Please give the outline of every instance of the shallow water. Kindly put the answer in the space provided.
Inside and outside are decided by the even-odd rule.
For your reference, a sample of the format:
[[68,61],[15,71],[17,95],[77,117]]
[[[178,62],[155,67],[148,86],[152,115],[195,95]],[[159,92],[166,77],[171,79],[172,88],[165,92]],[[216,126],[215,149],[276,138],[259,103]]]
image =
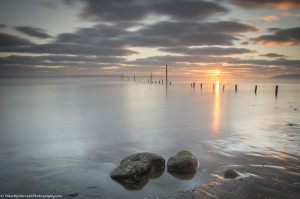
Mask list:
[[[192,189],[212,192],[216,195],[223,194],[231,188],[226,187],[227,182],[222,176],[225,169],[232,168],[241,173],[241,178],[231,182],[245,184],[226,198],[238,196],[251,196],[273,198],[276,191],[281,190],[281,196],[288,198],[300,193],[298,188],[300,183],[299,145],[300,137],[300,83],[279,83],[279,94],[275,98],[274,91],[276,83],[258,83],[257,95],[253,94],[255,84],[247,83],[238,84],[238,91],[234,92],[234,84],[226,83],[225,90],[222,90],[222,83],[217,82],[214,91],[211,83],[203,84],[202,90],[198,84],[195,89],[186,84],[173,84],[166,89],[165,85],[126,81],[105,81],[94,78],[71,78],[69,79],[26,79],[20,80],[8,79],[0,81],[0,194],[61,194],[66,197],[71,193],[78,193],[77,198],[130,198],[173,197],[170,193]],[[166,159],[183,149],[191,151],[199,160],[200,166],[196,174],[188,179],[172,175],[165,171],[162,175],[151,179],[138,186],[124,186],[112,180],[109,174],[125,156],[140,152],[152,152],[161,155]],[[204,186],[208,184],[218,184],[218,192]]]

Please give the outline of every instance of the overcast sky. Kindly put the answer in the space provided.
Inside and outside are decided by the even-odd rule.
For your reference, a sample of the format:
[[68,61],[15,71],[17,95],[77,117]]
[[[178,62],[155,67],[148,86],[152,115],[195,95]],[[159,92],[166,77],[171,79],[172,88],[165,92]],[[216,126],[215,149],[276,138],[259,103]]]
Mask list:
[[147,75],[151,72],[157,75],[162,75],[166,64],[170,67],[170,75],[174,76],[206,78],[214,74],[216,70],[221,71],[220,77],[226,78],[268,78],[276,75],[300,73],[300,0],[206,0],[99,0],[0,0],[0,76],[46,76],[123,74],[128,75]]

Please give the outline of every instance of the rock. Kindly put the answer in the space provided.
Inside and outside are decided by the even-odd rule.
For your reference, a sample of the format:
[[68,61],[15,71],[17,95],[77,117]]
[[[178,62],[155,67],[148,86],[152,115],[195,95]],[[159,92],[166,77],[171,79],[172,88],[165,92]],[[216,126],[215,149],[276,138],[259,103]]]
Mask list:
[[239,175],[235,170],[231,169],[227,170],[224,172],[224,177],[227,178],[231,178],[232,179],[238,177],[236,176],[240,176]]
[[167,170],[170,172],[188,174],[195,173],[197,169],[199,164],[197,159],[191,152],[187,151],[180,151],[175,155],[170,158],[169,159],[167,163]]
[[72,192],[74,193],[71,193],[67,196],[71,197],[75,197],[79,195],[77,192]]
[[119,166],[113,170],[110,174],[111,178],[115,179],[116,180],[121,180],[128,183],[133,183],[141,181],[141,180],[149,174],[152,173],[163,171],[165,167],[165,162],[164,158],[156,154],[152,153],[138,153],[125,158],[121,161]]

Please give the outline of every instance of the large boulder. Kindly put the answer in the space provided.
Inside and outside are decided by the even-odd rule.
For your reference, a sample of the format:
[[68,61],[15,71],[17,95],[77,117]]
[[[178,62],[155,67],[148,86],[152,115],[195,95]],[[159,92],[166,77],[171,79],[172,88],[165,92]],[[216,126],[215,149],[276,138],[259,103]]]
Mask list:
[[175,155],[170,158],[169,159],[167,163],[167,168],[168,172],[179,173],[184,174],[188,174],[195,173],[198,167],[199,163],[197,159],[191,152],[187,151],[184,150],[179,152]]
[[224,174],[224,178],[231,178],[232,179],[238,177],[239,175],[236,171],[232,169],[229,169],[225,171]]
[[165,167],[165,162],[164,158],[158,155],[153,153],[149,153],[145,152],[146,153],[140,153],[132,155],[128,157],[127,157],[121,161],[119,166],[113,170],[110,174],[111,178],[129,183],[133,183],[141,181],[141,180],[149,174],[157,172],[163,171]]

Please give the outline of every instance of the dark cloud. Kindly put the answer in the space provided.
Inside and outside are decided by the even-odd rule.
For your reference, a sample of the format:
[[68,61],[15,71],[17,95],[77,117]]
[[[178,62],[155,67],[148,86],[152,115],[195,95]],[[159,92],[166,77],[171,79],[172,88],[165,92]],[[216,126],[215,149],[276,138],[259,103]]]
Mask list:
[[22,39],[18,37],[8,34],[4,33],[0,33],[0,45],[1,43],[0,50],[2,47],[2,49],[6,47],[18,47],[31,46],[32,44],[31,42],[25,39]]
[[191,19],[194,18],[198,18],[203,19],[213,15],[225,14],[228,10],[225,8],[216,3],[207,1],[195,0],[166,0],[164,1],[158,0],[154,1],[149,1],[152,2],[152,11],[158,14],[164,15],[168,15],[172,17],[179,18],[187,18]]
[[139,31],[140,33],[148,35],[155,35],[164,34],[175,35],[175,36],[184,34],[188,34],[191,32],[196,34],[197,33],[201,34],[202,33],[214,34],[215,33],[230,33],[230,34],[250,32],[251,31],[256,31],[259,29],[252,25],[229,21],[209,22],[204,22],[200,23],[194,22],[177,22],[163,21],[147,27]]
[[55,1],[49,0],[41,0],[37,1],[37,3],[45,7],[50,8],[57,8],[57,4],[56,6]]
[[205,22],[201,23],[193,22],[177,22],[163,21],[146,27],[141,29],[134,34],[126,38],[128,42],[135,46],[167,46],[171,47],[176,46],[184,46],[191,45],[195,46],[204,45],[233,45],[233,41],[237,40],[239,39],[233,35],[237,33],[242,33],[250,31],[255,31],[258,29],[254,26],[237,22],[222,21],[218,22]]
[[268,27],[267,31],[270,32],[276,32],[282,30],[281,28],[273,27]]
[[43,39],[52,38],[51,36],[45,33],[45,30],[38,28],[27,26],[20,26],[13,28],[17,30],[18,30],[18,31],[30,36],[39,38]]
[[208,22],[199,23],[195,22],[177,22],[163,21],[155,24],[146,26],[136,31],[127,31],[127,27],[133,27],[140,24],[133,23],[113,25],[108,25],[100,24],[90,28],[84,28],[80,29],[74,33],[65,33],[57,36],[56,43],[82,44],[85,45],[99,46],[113,48],[122,48],[128,46],[137,47],[171,47],[176,46],[199,45],[232,45],[234,40],[239,40],[233,34],[246,32],[249,31],[255,31],[258,29],[253,26],[236,22],[223,21],[214,23]]
[[[4,45],[0,46],[0,52],[48,54],[57,55],[70,55],[93,56],[105,56],[109,57],[116,56],[126,56],[138,53],[126,48],[129,47],[167,47],[211,45],[233,45],[233,41],[239,39],[228,33],[238,33],[257,30],[255,28],[246,24],[235,22],[230,22],[224,21],[212,23],[213,22],[204,22],[200,23],[194,22],[176,22],[164,21],[152,25],[146,26],[136,31],[128,31],[127,28],[136,25],[135,23],[126,23],[119,26],[112,24],[106,25],[100,24],[90,28],[84,28],[80,29],[74,33],[67,33],[59,34],[53,42],[45,44],[33,44],[26,40],[21,39],[15,36],[4,34],[0,35],[0,39]],[[215,48],[205,49],[198,53],[203,53],[210,54],[214,49],[216,54],[244,53],[250,52],[245,49],[232,49],[222,50]],[[191,53],[196,53],[194,48]]]
[[252,40],[260,44],[265,45],[273,46],[288,45],[296,45],[300,44],[300,27],[296,27],[295,28],[283,29],[278,31],[274,34],[272,35],[260,35],[252,38]]
[[57,36],[56,42],[59,43],[63,42],[64,43],[88,44],[95,45],[99,45],[109,47],[121,47],[125,45],[125,42],[120,39],[125,36],[132,34],[131,33],[125,30],[123,26],[113,25],[105,25],[101,24],[90,28],[84,28],[80,29],[74,33],[64,33]]
[[250,8],[269,7],[275,7],[284,10],[300,7],[300,1],[298,0],[248,0],[250,1],[244,0],[231,0],[232,3],[243,7],[246,8]]
[[264,54],[260,55],[260,56],[271,57],[288,57],[286,55],[274,53],[268,53]]
[[241,45],[248,45],[250,43],[248,41],[245,41],[241,42]]
[[112,67],[118,67],[121,65],[119,63],[125,60],[124,58],[110,57],[98,57],[76,56],[63,56],[59,55],[55,56],[21,56],[11,55],[13,56],[0,57],[0,76],[22,76],[26,75],[31,76],[56,75],[60,74],[65,73],[65,75],[70,75],[69,72],[80,74],[86,70],[89,74],[93,74],[93,71],[96,70]]
[[254,52],[250,50],[245,48],[227,48],[213,47],[195,48],[176,47],[172,48],[161,48],[158,50],[162,51],[174,53],[177,53],[189,55],[227,55],[240,54],[250,53]]
[[2,24],[0,24],[0,28],[6,28],[7,26],[8,25]]
[[146,1],[126,0],[113,0],[115,1],[107,0],[81,0],[86,3],[86,7],[84,9],[80,14],[83,18],[95,20],[99,20],[120,21],[126,21],[139,20],[145,17],[149,11],[147,7],[148,6],[145,6]]
[[184,65],[193,63],[221,63],[229,61],[232,58],[220,57],[203,56],[199,55],[195,56],[194,55],[190,56],[174,56],[169,55],[165,56],[156,56],[139,59],[132,61],[125,62],[125,63],[130,64],[141,65],[160,66],[162,66],[166,64],[173,66],[171,67],[178,66],[184,66],[178,63],[185,63]]
[[107,56],[101,57],[92,57],[77,55],[79,56],[64,56],[60,55],[42,56],[20,56],[13,55],[5,57],[0,57],[0,63],[3,64],[13,64],[18,65],[16,64],[33,65],[46,65],[50,63],[58,64],[56,62],[65,63],[61,65],[65,65],[67,63],[73,63],[71,64],[77,63],[81,65],[85,65],[88,63],[98,63],[96,64],[105,63],[119,63],[126,60],[124,58],[116,57],[105,57]]
[[197,0],[163,0],[165,1],[157,0],[148,1],[144,0],[100,0],[102,1],[94,0],[81,0],[87,5],[84,9],[80,14],[83,18],[95,20],[122,21],[133,21],[140,20],[151,14],[161,15],[165,15],[177,18],[181,18],[185,19],[190,18],[197,18],[201,19],[209,17],[214,15],[225,14],[228,10],[216,3],[207,1]]
[[118,48],[110,48],[93,45],[85,45],[65,43],[49,43],[51,44],[32,45],[34,46],[15,48],[14,47],[8,48],[0,48],[0,52],[9,52],[28,53],[32,53],[41,54],[45,53],[52,54],[75,55],[86,55],[107,56],[125,56],[133,54],[137,54],[135,53],[137,52],[126,49]]
[[227,33],[235,34],[239,33],[252,32],[259,30],[260,29],[254,26],[254,25],[231,21],[217,21],[219,22],[207,23],[208,30],[213,31]]
[[117,36],[122,37],[122,34],[126,35],[128,33],[120,29],[120,30],[113,27],[109,28],[108,26],[97,26],[92,28],[84,28],[79,30],[75,33],[67,33],[61,34],[57,36],[56,40],[50,43],[42,44],[33,44],[26,40],[18,38],[18,37],[2,33],[0,36],[0,40],[2,45],[0,47],[0,52],[31,53],[41,54],[45,53],[59,55],[85,55],[108,56],[126,56],[138,53],[136,52],[122,47],[125,45],[123,41],[119,40]]

